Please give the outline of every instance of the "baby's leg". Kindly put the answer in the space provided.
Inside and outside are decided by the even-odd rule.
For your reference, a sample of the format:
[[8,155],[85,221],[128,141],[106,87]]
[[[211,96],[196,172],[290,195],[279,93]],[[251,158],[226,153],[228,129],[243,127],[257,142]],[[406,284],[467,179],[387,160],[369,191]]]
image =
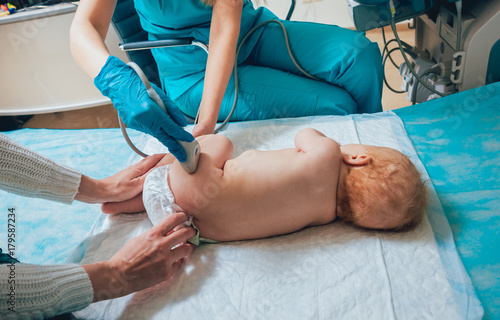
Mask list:
[[[206,165],[219,169],[223,168],[226,161],[232,158],[234,149],[231,141],[226,137],[222,135],[206,135],[198,138],[197,139],[200,145],[201,153],[201,157],[205,158],[203,162],[207,161]],[[200,162],[202,161],[200,158]]]
[[[197,171],[193,174],[186,173],[171,154],[167,154],[161,162],[159,167],[152,171],[147,177],[144,185],[143,194],[144,205],[148,214],[153,224],[156,224],[167,216],[172,213],[186,210],[191,213],[191,205],[195,196],[203,193],[204,187],[210,183],[213,183],[213,179],[222,175],[222,169],[226,161],[231,158],[233,151],[233,146],[231,142],[227,137],[220,135],[207,135],[197,139],[199,142],[201,152]],[[175,198],[173,192],[175,189]]]

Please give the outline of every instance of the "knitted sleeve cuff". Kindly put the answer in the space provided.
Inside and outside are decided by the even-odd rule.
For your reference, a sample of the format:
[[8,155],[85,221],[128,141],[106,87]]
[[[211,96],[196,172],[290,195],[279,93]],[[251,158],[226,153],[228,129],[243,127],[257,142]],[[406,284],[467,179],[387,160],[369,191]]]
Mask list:
[[47,177],[45,187],[40,190],[38,194],[43,198],[63,203],[70,204],[73,202],[74,198],[78,191],[82,176],[81,172],[78,171],[60,164],[54,163],[49,175]]
[[[38,319],[49,318],[57,315],[71,312],[83,309],[92,303],[93,299],[93,289],[89,278],[83,267],[76,265],[65,265],[43,266],[27,264],[16,264],[0,265],[0,275],[12,274],[11,269],[14,268],[15,278],[14,290],[15,298],[15,310],[16,316],[23,316],[23,318]],[[0,292],[10,292],[12,285],[4,281],[0,283]],[[0,315],[7,311],[2,308]]]

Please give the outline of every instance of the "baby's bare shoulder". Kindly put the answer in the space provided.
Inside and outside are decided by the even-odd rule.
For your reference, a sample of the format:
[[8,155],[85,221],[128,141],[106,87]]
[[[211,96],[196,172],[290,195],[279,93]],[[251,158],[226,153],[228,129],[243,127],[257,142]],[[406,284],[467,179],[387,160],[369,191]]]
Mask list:
[[341,155],[340,147],[338,143],[331,139],[323,139],[316,142],[313,147],[310,148],[306,153],[307,161],[312,161],[316,163],[321,162],[331,163],[331,161],[335,161],[340,159]]
[[341,160],[341,152],[338,143],[330,139],[325,139],[320,148],[318,145],[304,154],[299,154],[301,165],[301,173],[303,181],[313,184],[317,184],[321,181],[336,180],[338,177]]

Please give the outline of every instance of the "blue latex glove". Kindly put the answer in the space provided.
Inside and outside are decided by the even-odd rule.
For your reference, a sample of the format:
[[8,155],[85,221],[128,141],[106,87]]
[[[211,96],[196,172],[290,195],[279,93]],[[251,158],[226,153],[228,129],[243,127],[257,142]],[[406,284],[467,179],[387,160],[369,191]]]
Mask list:
[[145,87],[137,74],[132,68],[116,57],[110,56],[94,81],[95,86],[100,90],[102,94],[110,98],[120,117],[127,126],[145,133],[152,135],[168,148],[171,153],[181,162],[186,161],[186,155],[183,149],[176,140],[190,142],[194,140],[193,136],[182,128],[187,124],[186,118],[177,107],[160,88],[152,84],[152,86],[161,98],[169,114],[166,114],[149,96]]

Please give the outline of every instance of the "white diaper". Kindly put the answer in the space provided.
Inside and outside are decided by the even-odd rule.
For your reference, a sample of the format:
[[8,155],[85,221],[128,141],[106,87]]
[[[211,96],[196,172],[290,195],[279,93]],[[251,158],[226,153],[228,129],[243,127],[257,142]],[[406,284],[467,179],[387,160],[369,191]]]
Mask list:
[[145,208],[149,218],[154,226],[158,225],[163,220],[171,214],[179,212],[185,212],[189,219],[183,224],[186,226],[191,226],[197,231],[196,235],[187,240],[197,246],[200,242],[209,242],[214,243],[215,241],[199,237],[199,231],[192,221],[193,217],[175,203],[175,199],[168,183],[168,175],[171,165],[166,165],[154,169],[145,179],[143,191],[143,200]]
[[165,165],[167,166],[162,166],[155,169],[146,177],[143,190],[143,201],[149,218],[153,224],[155,226],[168,216],[177,212],[184,212],[184,210],[178,206],[175,202],[174,196],[170,189],[168,182],[168,175],[171,165]]

